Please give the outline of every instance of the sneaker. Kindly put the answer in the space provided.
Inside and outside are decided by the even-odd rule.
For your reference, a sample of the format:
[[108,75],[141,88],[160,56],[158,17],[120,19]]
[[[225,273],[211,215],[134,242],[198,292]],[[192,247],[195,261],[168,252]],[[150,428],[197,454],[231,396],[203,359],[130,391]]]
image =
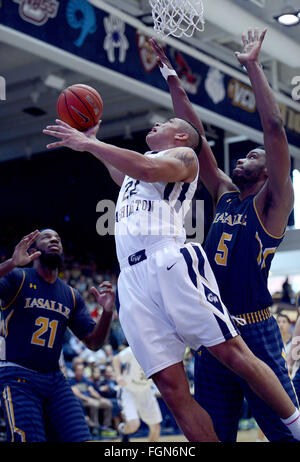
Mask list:
[[112,437],[117,437],[117,431],[113,429],[108,427],[103,426],[101,427],[100,428],[100,432],[101,436]]
[[101,432],[98,428],[94,427],[92,428],[90,429],[92,430],[90,430],[93,437],[97,437],[101,436]]
[[239,421],[238,428],[240,430],[249,430],[250,424],[249,426],[250,419],[242,419]]
[[131,441],[129,439],[129,435],[124,433],[124,422],[121,422],[118,426],[118,432],[120,436],[121,440],[121,442],[127,442]]

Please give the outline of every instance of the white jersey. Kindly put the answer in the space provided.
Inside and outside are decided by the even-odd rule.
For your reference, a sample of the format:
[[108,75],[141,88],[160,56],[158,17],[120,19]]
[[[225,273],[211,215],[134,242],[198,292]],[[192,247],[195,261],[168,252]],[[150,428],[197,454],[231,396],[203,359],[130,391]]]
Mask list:
[[121,364],[125,367],[122,374],[126,382],[125,388],[133,392],[140,392],[144,391],[150,387],[152,381],[147,379],[141,367],[134,356],[130,347],[127,347],[119,353]]
[[[198,177],[198,172],[192,183],[177,182],[173,183],[146,183],[126,177],[121,189],[116,212],[116,240],[118,257],[121,270],[118,281],[119,318],[126,338],[136,359],[142,368],[147,378],[151,378],[157,372],[182,361],[187,346],[196,351],[202,345],[209,347],[219,344],[238,335],[227,310],[222,302],[216,280],[206,256],[200,244],[185,243],[184,215],[196,189]],[[151,154],[162,157],[164,152]]]
[[[125,176],[119,195],[116,208],[115,233],[116,249],[119,262],[130,257],[137,259],[141,257],[135,253],[151,247],[157,243],[167,239],[175,240],[179,245],[184,244],[186,237],[186,233],[184,227],[184,218],[189,209],[193,197],[197,187],[199,168],[196,176],[192,183],[178,182],[173,183],[161,182],[148,183]],[[167,151],[159,152],[147,152],[144,156],[158,157],[162,157]]]

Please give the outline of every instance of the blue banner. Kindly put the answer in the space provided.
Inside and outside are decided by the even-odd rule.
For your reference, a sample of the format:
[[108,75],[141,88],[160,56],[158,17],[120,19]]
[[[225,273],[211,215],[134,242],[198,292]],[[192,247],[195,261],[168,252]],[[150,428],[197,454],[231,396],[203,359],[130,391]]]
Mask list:
[[[0,22],[4,25],[90,61],[164,91],[169,90],[157,67],[155,56],[146,36],[138,31],[132,26],[125,24],[122,20],[96,8],[84,0],[3,0],[0,12]],[[209,66],[168,46],[166,51],[183,83],[191,101],[196,104],[230,119],[257,130],[261,130],[261,126],[252,89],[240,81],[221,72],[217,69]],[[300,147],[300,113],[280,103],[289,143],[295,146]]]

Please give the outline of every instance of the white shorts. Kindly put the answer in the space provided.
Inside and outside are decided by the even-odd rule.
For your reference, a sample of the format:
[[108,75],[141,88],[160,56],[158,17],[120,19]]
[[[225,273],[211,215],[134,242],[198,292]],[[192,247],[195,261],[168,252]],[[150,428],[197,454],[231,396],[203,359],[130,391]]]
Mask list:
[[162,416],[158,402],[156,398],[152,389],[149,387],[142,392],[135,393],[125,388],[121,390],[120,402],[122,413],[126,422],[129,421],[139,419],[139,418],[148,425],[157,424],[163,421]]
[[172,241],[167,241],[148,249],[138,252],[138,259],[130,255],[127,261],[120,262],[121,272],[118,280],[119,316],[123,331],[134,355],[148,378],[160,370],[182,361],[187,346],[197,351],[201,345],[209,347],[223,342],[239,334],[231,320],[229,313],[221,300],[218,287],[213,273],[201,245],[193,243],[189,243],[183,246],[179,246]]

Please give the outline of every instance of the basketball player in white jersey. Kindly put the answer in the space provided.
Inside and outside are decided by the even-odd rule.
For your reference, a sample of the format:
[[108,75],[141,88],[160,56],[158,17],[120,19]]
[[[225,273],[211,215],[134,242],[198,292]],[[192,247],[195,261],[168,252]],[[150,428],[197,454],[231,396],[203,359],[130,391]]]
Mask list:
[[247,381],[250,387],[287,423],[295,438],[300,439],[300,424],[299,413],[270,368],[252,354],[232,323],[228,312],[221,300],[215,278],[200,244],[185,244],[185,234],[183,223],[185,202],[191,199],[196,189],[198,177],[198,161],[194,150],[200,153],[202,138],[188,122],[175,118],[154,126],[145,139],[151,151],[144,155],[99,141],[96,137],[98,126],[84,133],[80,132],[58,119],[54,126],[49,126],[42,132],[60,139],[46,147],[53,148],[65,146],[75,150],[89,152],[105,164],[115,182],[121,186],[116,211],[116,223],[115,234],[117,253],[121,271],[118,281],[118,292],[120,304],[119,316],[125,336],[147,378],[152,378],[187,439],[194,442],[207,441],[218,441],[210,416],[192,397],[182,361],[187,345],[196,351],[203,344],[219,360]]
[[147,379],[144,373],[133,354],[131,348],[127,347],[114,356],[112,360],[112,365],[116,374],[116,381],[121,388],[120,401],[122,412],[125,422],[120,424],[118,428],[125,437],[125,441],[127,441],[128,435],[136,432],[140,426],[140,417],[149,427],[149,431],[148,442],[154,442],[158,441],[160,434],[160,424],[162,420],[162,416],[158,402],[151,385],[152,381]]

